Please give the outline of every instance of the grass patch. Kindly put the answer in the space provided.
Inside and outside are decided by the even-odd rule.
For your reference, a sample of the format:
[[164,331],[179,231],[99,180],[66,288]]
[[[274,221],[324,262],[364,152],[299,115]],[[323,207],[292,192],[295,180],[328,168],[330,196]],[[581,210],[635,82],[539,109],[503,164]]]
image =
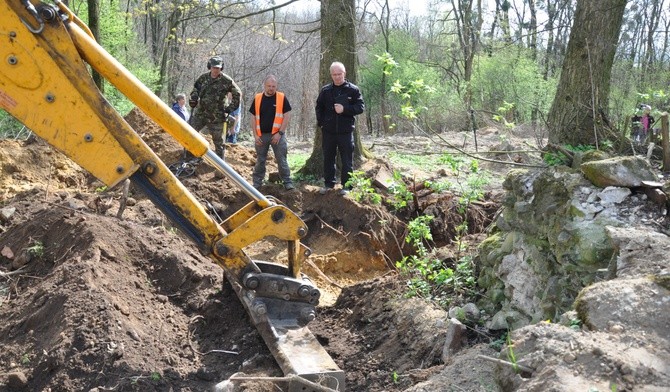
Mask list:
[[0,139],[4,139],[23,140],[27,139],[31,135],[31,131],[8,113],[0,109]]
[[289,154],[287,158],[289,166],[291,173],[297,172],[301,168],[303,167],[311,154],[306,152],[303,153],[299,152],[293,152]]
[[420,155],[396,152],[389,152],[387,155],[387,159],[391,162],[393,166],[406,167],[420,167],[424,170],[429,171],[434,171],[445,166],[440,161],[440,155],[436,154],[424,154]]

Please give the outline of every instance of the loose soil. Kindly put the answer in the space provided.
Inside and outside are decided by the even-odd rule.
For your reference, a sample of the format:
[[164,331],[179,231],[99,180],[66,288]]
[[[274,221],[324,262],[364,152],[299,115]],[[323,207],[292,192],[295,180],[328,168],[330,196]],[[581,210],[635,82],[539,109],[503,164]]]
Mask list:
[[[132,188],[122,218],[118,217],[122,188],[108,189],[59,152],[36,138],[25,141],[0,141],[0,251],[0,391],[205,391],[236,373],[251,376],[283,376],[237,298],[222,291],[222,271],[181,235],[151,202]],[[405,298],[405,284],[397,275],[392,264],[409,251],[404,240],[406,217],[397,216],[382,206],[369,206],[332,192],[320,196],[317,184],[302,184],[293,192],[271,183],[261,189],[298,213],[310,228],[304,243],[314,251],[304,272],[314,280],[323,292],[318,314],[310,329],[346,374],[347,391],[401,391],[452,365],[441,364],[434,323],[445,318],[444,312],[423,301]],[[250,201],[241,191],[204,163],[198,166],[194,175],[181,180],[215,217],[225,219]],[[491,364],[473,359],[479,353],[496,356],[481,334],[472,334],[471,348],[463,352],[463,362],[468,368],[455,367],[453,373],[460,381],[456,390],[495,390]],[[436,247],[448,254],[458,219],[456,198],[447,193],[427,196],[426,206],[437,219],[433,226]],[[127,120],[166,163],[176,162],[181,156],[181,147],[137,110],[127,115]],[[227,147],[226,161],[249,181],[255,160],[253,149],[241,143]],[[283,261],[287,255],[282,242],[267,238],[244,250],[253,259]],[[489,203],[473,209],[468,218],[474,239],[489,224],[497,208],[495,191],[488,193]],[[362,169],[373,175],[389,165],[383,159],[368,161]],[[480,134],[480,148],[489,134],[492,144],[499,140],[494,131]],[[413,172],[414,178],[444,176],[446,173]],[[265,385],[256,383],[241,390],[271,390]],[[276,176],[274,162],[268,162],[268,172]],[[405,142],[416,147],[416,137]],[[398,140],[389,149],[402,148]],[[384,156],[378,145],[376,154]]]

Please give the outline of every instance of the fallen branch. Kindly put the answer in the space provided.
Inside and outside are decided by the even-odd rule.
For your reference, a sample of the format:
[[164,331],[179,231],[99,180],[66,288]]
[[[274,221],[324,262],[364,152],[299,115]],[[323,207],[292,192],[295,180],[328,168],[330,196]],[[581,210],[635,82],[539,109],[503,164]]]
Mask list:
[[0,271],[0,277],[7,277],[19,274],[25,272],[23,271],[25,266],[10,272],[4,272]]
[[569,161],[567,165],[567,166],[571,166],[574,159],[574,152],[570,151],[563,147],[562,146],[551,143],[550,142],[547,146],[548,149],[556,151],[561,153],[566,156]]
[[[341,230],[337,229],[326,222],[317,214],[315,213],[313,213],[310,215],[316,218],[324,225],[334,231],[340,234],[345,237],[348,237],[348,233],[346,233]],[[306,221],[309,219],[307,218],[303,218],[304,221]]]
[[275,382],[297,382],[307,387],[312,391],[319,392],[334,392],[335,390],[308,380],[300,376],[296,375],[291,375],[283,377],[263,377],[241,376],[236,376],[234,375],[229,378],[230,381],[258,381]]
[[512,367],[513,369],[523,371],[521,372],[532,374],[535,370],[526,366],[495,358],[479,354],[477,357],[480,358],[496,363]]

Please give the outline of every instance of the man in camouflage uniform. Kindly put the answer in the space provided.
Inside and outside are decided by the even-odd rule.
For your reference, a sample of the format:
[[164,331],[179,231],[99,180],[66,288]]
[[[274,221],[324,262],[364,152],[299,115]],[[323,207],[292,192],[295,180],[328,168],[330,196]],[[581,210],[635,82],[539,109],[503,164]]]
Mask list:
[[[195,82],[190,97],[189,105],[195,109],[191,122],[192,127],[198,131],[205,127],[213,139],[216,154],[224,159],[224,149],[223,128],[229,114],[238,108],[240,103],[240,89],[230,77],[222,72],[223,60],[217,56],[209,59],[207,65],[209,72],[202,74]],[[232,98],[226,106],[226,100],[229,92]]]

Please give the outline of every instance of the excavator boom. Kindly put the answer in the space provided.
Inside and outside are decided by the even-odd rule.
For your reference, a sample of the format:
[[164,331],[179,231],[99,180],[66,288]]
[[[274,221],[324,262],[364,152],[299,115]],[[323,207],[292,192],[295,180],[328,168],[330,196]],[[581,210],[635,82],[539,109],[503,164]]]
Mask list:
[[[86,26],[59,0],[54,5],[28,0],[0,0],[0,107],[111,188],[128,178],[151,199],[196,245],[200,251],[219,265],[285,374],[301,376],[336,390],[344,390],[344,375],[306,326],[314,318],[320,295],[318,288],[300,272],[302,263],[311,251],[299,241],[307,234],[307,226],[296,214],[275,200],[262,195],[209,148],[208,142],[185,122],[97,43]],[[91,78],[87,64],[98,72],[189,151],[220,171],[252,200],[224,222],[216,222],[134,130],[106,100]],[[242,249],[269,235],[287,241],[289,265],[251,260]]]

